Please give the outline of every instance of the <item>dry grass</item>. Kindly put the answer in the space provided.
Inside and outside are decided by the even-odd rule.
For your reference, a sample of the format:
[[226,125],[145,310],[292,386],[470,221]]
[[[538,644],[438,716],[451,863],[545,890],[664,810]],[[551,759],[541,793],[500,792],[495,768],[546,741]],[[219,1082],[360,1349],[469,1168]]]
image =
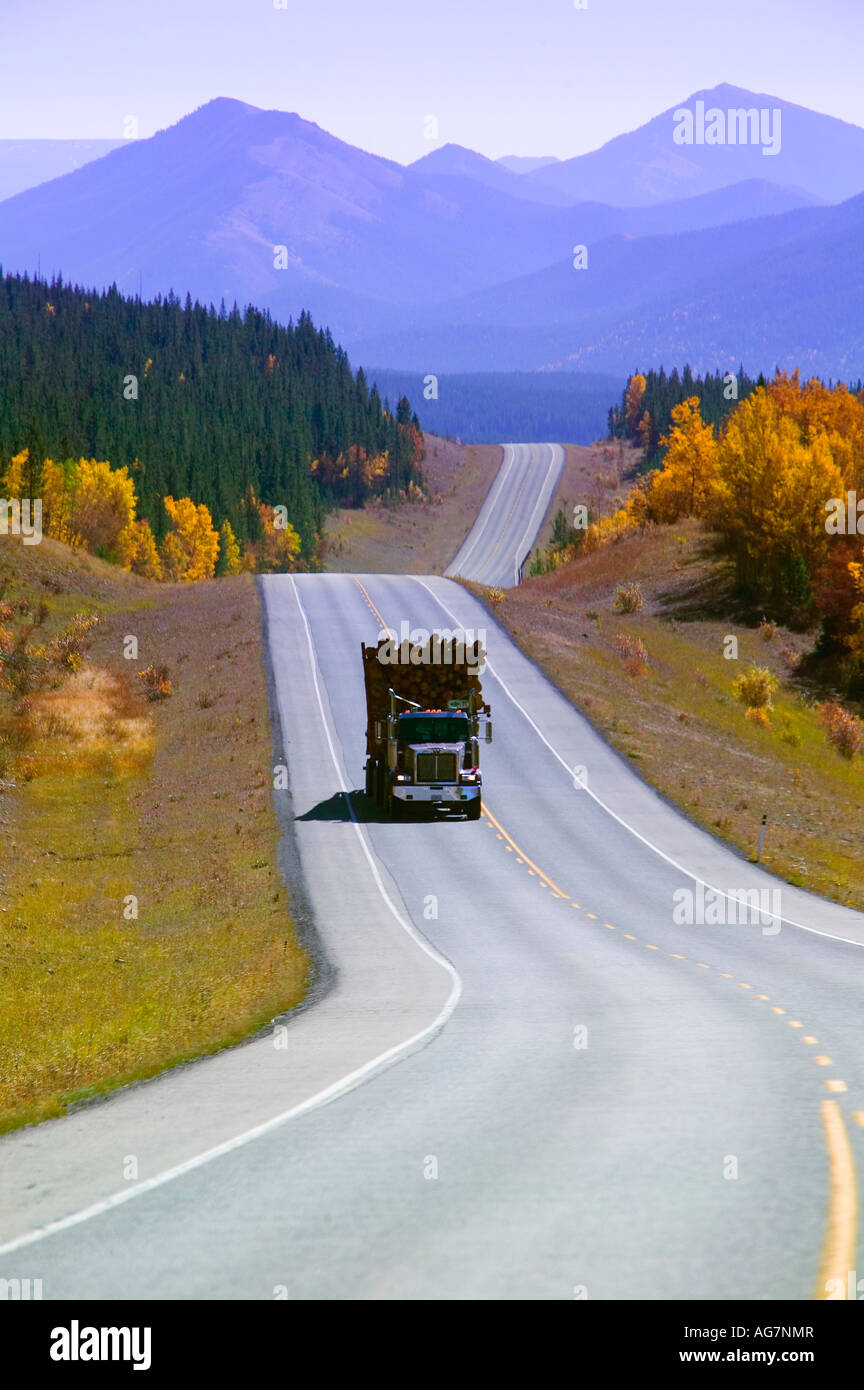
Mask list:
[[[271,803],[271,750],[257,592],[249,575],[194,586],[150,587],[88,559],[81,566],[58,546],[53,553],[11,552],[0,540],[0,575],[15,603],[47,592],[46,634],[86,606],[102,614],[80,670],[16,703],[10,694],[0,697],[3,729],[14,734],[6,783],[0,783],[0,1009],[3,1019],[4,1063],[0,1077],[0,1130],[60,1114],[72,1103],[239,1040],[301,1000],[310,966],[291,923],[288,896],[275,864],[279,834]],[[173,672],[172,692],[156,705],[149,703],[135,670],[153,661]],[[138,636],[141,662],[123,661],[123,639],[130,632]],[[203,687],[214,701],[203,711],[197,696]]]
[[[864,757],[845,758],[828,740],[820,718],[818,692],[799,679],[795,668],[815,638],[776,627],[770,634],[729,618],[729,573],[696,523],[684,523],[620,541],[510,591],[494,610],[522,647],[644,776],[691,817],[750,856],[756,851],[762,814],[769,816],[763,863],[778,876],[859,909],[864,907]],[[750,720],[733,691],[734,679],[750,666],[769,668],[779,683],[764,721]],[[614,603],[619,584],[638,582],[646,607],[630,614],[616,613]],[[622,659],[622,648],[635,649],[638,642],[646,651],[637,680]],[[724,658],[725,638],[737,638],[738,659]]]
[[341,510],[328,520],[325,530],[328,544],[324,556],[325,570],[349,573],[442,573],[453,559],[469,531],[501,464],[501,448],[491,445],[464,446],[426,434],[427,456],[421,466],[427,485],[428,501],[390,507],[378,503],[359,510]]
[[613,442],[599,441],[587,446],[569,444],[565,446],[565,466],[555,495],[535,546],[544,549],[551,541],[555,515],[561,509],[572,524],[574,505],[587,505],[592,516],[606,516],[615,511],[625,497],[642,452],[630,444],[617,440]]

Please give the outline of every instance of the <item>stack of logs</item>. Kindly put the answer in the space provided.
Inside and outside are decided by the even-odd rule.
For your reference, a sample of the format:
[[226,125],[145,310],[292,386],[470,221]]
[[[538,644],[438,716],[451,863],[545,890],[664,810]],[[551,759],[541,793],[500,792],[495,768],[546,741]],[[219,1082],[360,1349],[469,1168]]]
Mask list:
[[[382,638],[376,651],[374,647],[366,649],[366,668],[367,692],[371,709],[375,717],[385,717],[389,712],[389,690],[391,686],[401,698],[415,702],[423,709],[447,711],[449,700],[466,700],[473,689],[475,693],[475,708],[478,712],[484,709],[480,676],[476,672],[485,662],[485,651],[480,641],[461,643],[433,638],[424,644],[405,644],[398,646]],[[405,706],[398,706],[400,712],[405,712]]]

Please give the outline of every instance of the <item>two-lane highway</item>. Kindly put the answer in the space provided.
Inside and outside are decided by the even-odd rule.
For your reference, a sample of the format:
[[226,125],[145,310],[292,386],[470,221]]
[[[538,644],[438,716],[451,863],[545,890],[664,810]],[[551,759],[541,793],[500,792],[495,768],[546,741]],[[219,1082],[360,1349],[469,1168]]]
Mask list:
[[[337,982],[323,1001],[293,1020],[280,1038],[263,1038],[64,1120],[6,1138],[1,1218],[12,1239],[0,1257],[0,1277],[42,1276],[46,1297],[289,1298],[696,1298],[807,1299],[860,1265],[855,1179],[864,1137],[864,1040],[860,1027],[864,931],[861,917],[782,885],[782,927],[677,925],[674,893],[702,882],[727,891],[777,884],[678,815],[638,779],[521,654],[469,593],[444,579],[315,575],[264,580],[269,645],[303,879]],[[481,821],[387,822],[362,797],[363,705],[359,642],[373,640],[384,619],[391,626],[486,628],[490,663],[483,685],[494,712],[495,742],[483,750],[487,812]],[[140,1182],[122,1185],[122,1156],[141,1153]],[[34,1211],[53,1228],[28,1234]]]
[[558,485],[565,464],[565,450],[560,444],[504,444],[501,466],[470,533],[445,574],[454,577],[458,576],[493,586],[508,587],[519,583],[522,567],[540,530]]

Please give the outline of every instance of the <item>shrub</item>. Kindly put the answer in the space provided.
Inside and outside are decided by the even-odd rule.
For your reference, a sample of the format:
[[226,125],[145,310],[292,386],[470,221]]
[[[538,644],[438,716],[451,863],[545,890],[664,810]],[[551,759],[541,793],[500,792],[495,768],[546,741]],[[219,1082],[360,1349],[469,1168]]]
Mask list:
[[495,605],[500,604],[506,597],[504,590],[499,587],[493,587],[488,590],[487,595],[489,602]]
[[616,612],[627,614],[635,612],[644,608],[644,599],[639,584],[635,582],[629,582],[618,585],[613,605]]
[[864,741],[864,722],[835,701],[826,701],[816,705],[818,716],[825,730],[828,741],[845,757],[850,760],[859,752]]
[[750,710],[771,708],[771,697],[778,685],[777,677],[769,669],[752,666],[734,681],[732,687],[733,695]]
[[161,666],[157,667],[151,664],[146,668],[136,673],[145,688],[146,698],[150,701],[155,701],[167,698],[172,692],[172,681],[170,680],[167,666]]
[[759,624],[757,630],[760,637],[766,643],[772,641],[777,632],[777,624],[772,620],[765,620],[764,617]]
[[636,676],[646,673],[650,664],[646,647],[640,639],[620,632],[616,639],[618,650],[625,667],[631,675]]
[[745,716],[747,721],[758,725],[764,728],[770,727],[766,706],[750,706],[746,709]]
[[69,627],[55,637],[46,650],[47,658],[74,673],[81,668],[84,644],[88,634],[99,623],[99,615],[76,612]]

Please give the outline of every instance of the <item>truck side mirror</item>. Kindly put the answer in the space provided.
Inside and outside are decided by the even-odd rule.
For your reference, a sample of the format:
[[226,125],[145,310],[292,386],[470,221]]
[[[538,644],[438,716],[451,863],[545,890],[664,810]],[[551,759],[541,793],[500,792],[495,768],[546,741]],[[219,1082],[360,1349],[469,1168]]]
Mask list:
[[493,740],[492,720],[487,720],[485,728],[485,739],[486,743],[491,744]]

